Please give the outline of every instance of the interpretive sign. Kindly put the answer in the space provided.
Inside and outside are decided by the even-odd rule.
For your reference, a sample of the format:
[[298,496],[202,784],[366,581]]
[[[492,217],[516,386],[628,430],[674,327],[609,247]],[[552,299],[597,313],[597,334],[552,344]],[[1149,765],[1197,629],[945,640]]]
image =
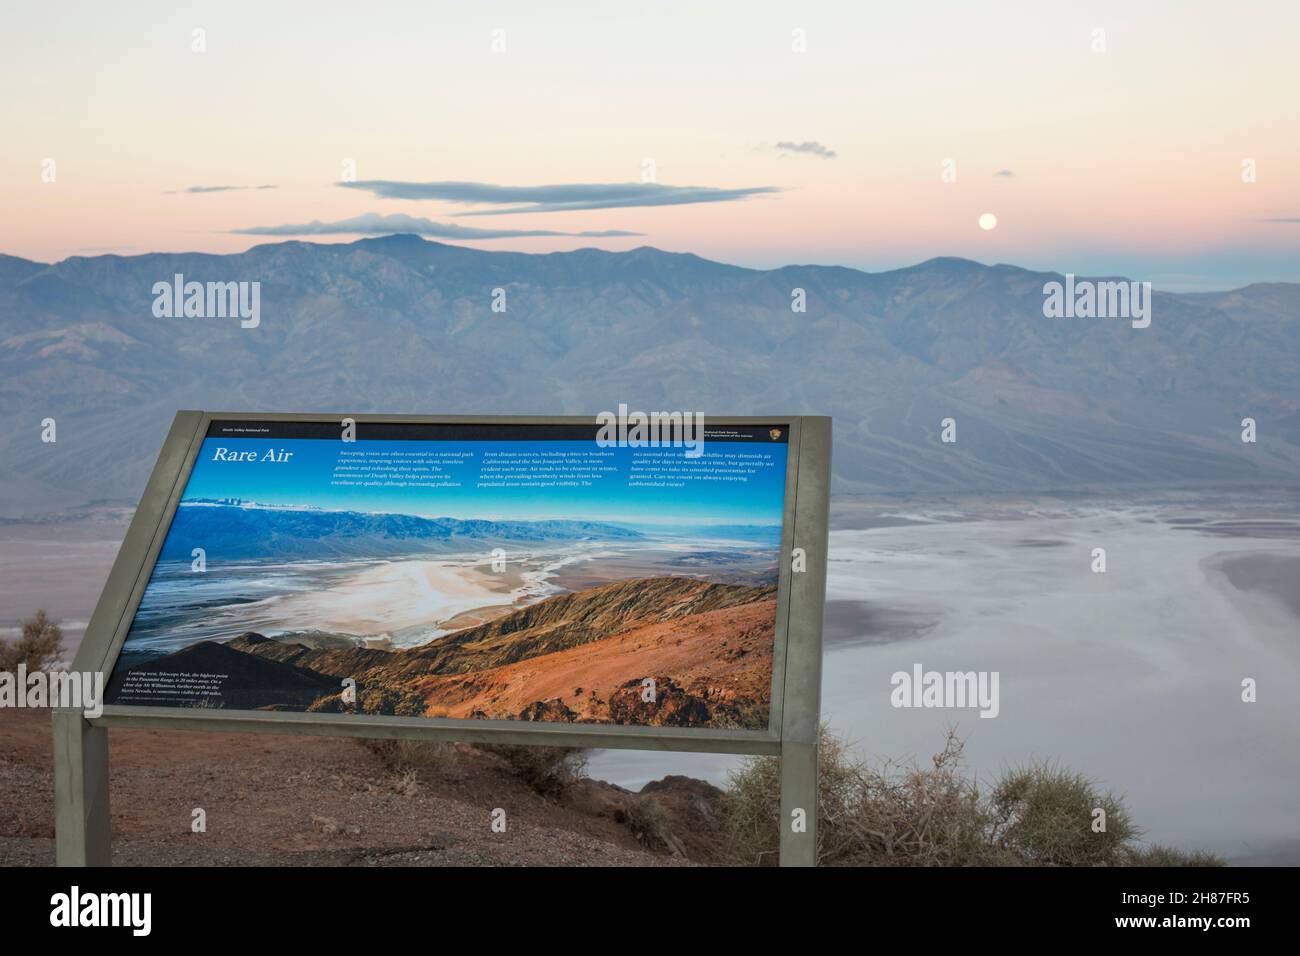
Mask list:
[[284,415],[179,413],[86,634],[75,668],[108,675],[101,715],[59,711],[55,746],[76,751],[58,779],[60,862],[106,862],[107,835],[89,832],[107,812],[106,774],[97,762],[101,727],[136,726],[780,754],[790,773],[808,776],[782,830],[785,862],[808,862],[815,837],[815,761],[829,464],[828,418],[708,418],[687,413],[620,413],[587,419]]

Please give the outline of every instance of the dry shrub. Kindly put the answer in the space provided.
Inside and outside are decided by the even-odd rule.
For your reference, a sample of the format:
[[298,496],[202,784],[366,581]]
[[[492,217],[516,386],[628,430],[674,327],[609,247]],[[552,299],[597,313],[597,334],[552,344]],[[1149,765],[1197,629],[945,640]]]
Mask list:
[[413,768],[408,767],[394,772],[391,782],[391,786],[394,792],[401,796],[412,797],[418,793],[419,789],[418,772]]
[[498,744],[476,744],[476,749],[496,756],[504,760],[516,777],[543,796],[558,798],[574,783],[585,775],[588,753],[585,749],[560,747]]
[[1203,851],[1185,851],[1158,844],[1152,844],[1146,847],[1133,849],[1128,852],[1125,865],[1147,867],[1219,867],[1227,865],[1223,859],[1214,854]]
[[[741,768],[730,772],[723,804],[728,851],[737,863],[756,866],[775,865],[778,861],[780,813],[779,797],[780,781],[779,757],[761,756],[747,760]],[[823,785],[819,787],[819,809],[829,789]],[[819,763],[819,776],[823,771],[828,761],[823,758]],[[823,733],[823,747],[828,741]]]
[[[1140,833],[1120,799],[1111,793],[1099,791],[1093,781],[1053,764],[1037,763],[1005,772],[992,791],[988,799],[994,816],[994,832],[998,843],[1026,864],[1057,866],[1121,866]],[[1094,814],[1099,809],[1104,811],[1104,829],[1094,830]]]
[[655,850],[672,850],[676,842],[671,835],[667,813],[662,804],[651,796],[637,796],[631,800],[622,814],[622,821],[642,845]]
[[[780,802],[780,762],[778,757],[764,756],[749,759],[743,767],[730,773],[724,802],[726,831],[730,850],[737,862],[749,865],[774,865],[778,862]],[[862,766],[850,757],[845,744],[823,727],[820,735],[818,770],[818,859],[826,865],[839,858],[850,841],[843,830],[856,813]]]
[[929,767],[908,763],[887,762],[878,767],[858,766],[857,788],[834,849],[838,851],[827,859],[827,864],[913,866],[956,866],[989,865],[1008,862],[989,838],[989,815],[974,781],[966,777],[962,764],[963,742],[949,729],[942,750],[933,756]]
[[38,610],[33,616],[21,622],[20,638],[11,642],[0,642],[0,671],[15,672],[20,664],[25,666],[28,672],[41,670],[53,663],[57,663],[63,649],[63,635],[60,626],[49,620],[45,610]]
[[[926,766],[893,760],[871,766],[852,755],[845,743],[823,726],[819,740],[817,856],[819,865],[904,866],[1071,865],[1223,865],[1213,854],[1188,853],[1157,846],[1144,849],[1135,844],[1140,834],[1119,797],[1099,791],[1087,778],[1050,764],[1037,764],[1005,773],[986,794],[965,771],[962,761],[963,742],[949,729],[943,747]],[[778,757],[757,757],[731,773],[724,805],[729,856],[740,865],[775,865],[778,855],[780,818]],[[1093,832],[1094,809],[1106,810],[1106,831]]]
[[409,774],[413,777],[423,770],[446,775],[455,771],[457,760],[457,754],[453,743],[407,739],[375,739],[363,738],[358,740],[359,744],[378,758],[384,767],[400,777]]

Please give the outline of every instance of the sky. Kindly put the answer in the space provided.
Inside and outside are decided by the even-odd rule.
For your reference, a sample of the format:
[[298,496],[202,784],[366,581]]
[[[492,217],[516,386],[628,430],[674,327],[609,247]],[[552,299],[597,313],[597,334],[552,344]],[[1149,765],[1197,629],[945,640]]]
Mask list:
[[[636,449],[625,447],[598,448],[593,441],[383,441],[359,439],[350,443],[320,439],[258,439],[211,437],[204,439],[182,499],[236,499],[270,505],[488,520],[538,520],[559,519],[624,522],[640,525],[690,525],[713,524],[781,525],[783,519],[787,445],[707,440],[701,456],[687,460],[684,448]],[[580,456],[593,451],[603,456],[596,464],[581,457],[569,470],[612,465],[617,471],[595,478],[588,487],[530,488],[478,487],[480,475],[492,452],[525,456],[515,473],[557,450]],[[701,474],[705,469],[750,470],[744,481],[689,480],[687,494],[682,489],[629,484],[633,457],[654,452],[685,473]],[[459,457],[438,459],[438,471],[458,487],[384,486],[378,472],[390,473],[398,462],[427,468],[432,482],[431,460],[411,457],[424,452],[451,454]],[[748,455],[743,464],[727,455]],[[336,472],[340,462],[349,467],[345,474]],[[352,480],[350,485],[335,485],[336,480]],[[752,456],[767,456],[760,465]]]
[[540,252],[593,246],[618,251],[646,245],[759,268],[795,263],[839,264],[876,272],[946,255],[1080,274],[1121,274],[1168,289],[1214,289],[1272,280],[1300,281],[1300,4],[1285,2],[999,3],[455,3],[278,5],[225,0],[221,3],[25,4],[7,9],[0,38],[0,79],[8,93],[0,110],[0,252],[47,262],[78,255],[164,251],[232,252],[284,237],[343,242],[368,234],[407,230],[482,248]]

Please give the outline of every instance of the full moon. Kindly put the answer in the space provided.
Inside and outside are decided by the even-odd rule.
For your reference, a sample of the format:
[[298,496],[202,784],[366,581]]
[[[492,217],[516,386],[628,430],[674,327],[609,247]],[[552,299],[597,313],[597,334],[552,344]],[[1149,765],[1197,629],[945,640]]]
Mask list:
[[978,223],[981,229],[986,231],[993,230],[997,224],[997,217],[991,213],[984,213],[979,218]]

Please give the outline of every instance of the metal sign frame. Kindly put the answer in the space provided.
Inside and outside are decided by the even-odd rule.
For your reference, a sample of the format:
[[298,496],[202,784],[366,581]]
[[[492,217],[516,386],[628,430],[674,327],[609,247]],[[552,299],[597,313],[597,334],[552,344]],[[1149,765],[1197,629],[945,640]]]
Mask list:
[[[701,752],[778,756],[781,760],[781,865],[816,864],[816,784],[831,447],[831,419],[818,416],[708,417],[709,426],[788,424],[789,436],[769,725],[766,731],[373,715],[105,705],[100,716],[88,720],[80,709],[56,709],[53,718],[57,864],[70,866],[109,865],[111,852],[107,728],[131,728],[266,733]],[[443,424],[592,424],[591,416],[474,416],[342,415],[179,411],[174,420],[85,633],[72,667],[76,672],[111,674],[134,617],[211,421],[328,422]],[[794,570],[795,549],[801,549],[800,571]]]

